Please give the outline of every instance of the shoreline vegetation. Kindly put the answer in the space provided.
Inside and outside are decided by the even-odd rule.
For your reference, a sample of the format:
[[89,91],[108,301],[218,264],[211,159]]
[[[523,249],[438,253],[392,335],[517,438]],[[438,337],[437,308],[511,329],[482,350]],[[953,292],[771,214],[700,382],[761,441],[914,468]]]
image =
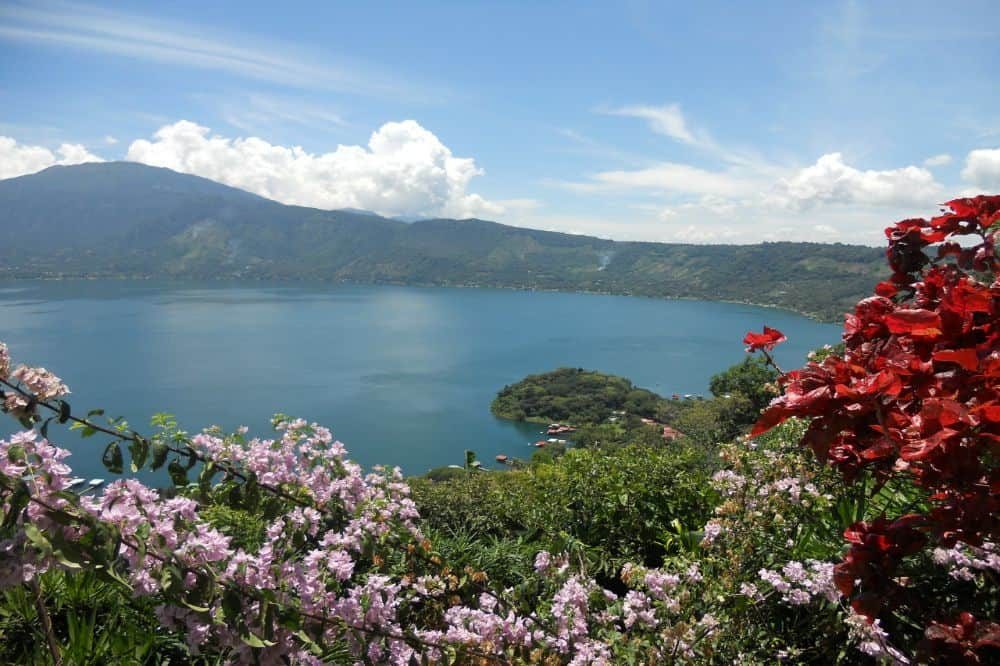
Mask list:
[[[680,441],[706,450],[741,433],[753,422],[775,394],[774,383],[778,374],[759,359],[749,358],[711,377],[709,396],[675,394],[668,398],[636,386],[628,378],[580,368],[561,368],[545,373],[529,375],[520,381],[502,388],[490,405],[492,415],[507,420],[568,428],[566,437],[573,448],[617,448],[630,445],[658,448]],[[540,433],[529,463],[548,462],[563,455],[568,448],[562,439],[552,443],[551,434]],[[421,476],[433,480],[452,479],[464,472],[456,466],[434,468]],[[529,462],[504,454],[504,464],[517,469]]]
[[312,279],[253,277],[223,277],[189,278],[181,276],[164,276],[148,274],[123,275],[117,274],[68,274],[64,275],[22,275],[0,276],[0,287],[9,284],[37,281],[58,282],[110,280],[123,281],[143,281],[158,280],[181,283],[250,285],[264,283],[271,283],[283,286],[307,284],[361,286],[390,286],[420,288],[471,289],[483,289],[528,292],[609,296],[670,301],[688,301],[721,303],[771,309],[798,315],[822,323],[839,323],[846,312],[836,315],[804,310],[771,302],[712,298],[708,296],[662,296],[621,291],[547,288],[494,284],[385,281],[363,281],[347,279],[318,280]]

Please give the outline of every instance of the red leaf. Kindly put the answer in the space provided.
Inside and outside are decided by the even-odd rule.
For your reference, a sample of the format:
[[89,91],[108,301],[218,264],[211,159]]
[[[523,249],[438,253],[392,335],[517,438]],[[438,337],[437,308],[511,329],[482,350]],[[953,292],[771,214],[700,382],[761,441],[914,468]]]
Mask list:
[[891,298],[899,292],[899,287],[891,282],[884,281],[877,284],[875,288],[875,293],[882,297]]
[[895,334],[902,334],[920,337],[935,337],[941,335],[941,320],[938,314],[929,310],[921,309],[898,309],[886,315],[886,323],[890,331]]
[[944,428],[929,437],[923,439],[910,442],[903,446],[900,452],[900,456],[903,460],[910,461],[920,460],[925,457],[935,449],[942,445],[945,441],[958,433],[955,430]]
[[994,402],[988,403],[981,406],[975,410],[983,420],[995,423],[1000,423],[1000,404]]
[[958,363],[964,370],[972,372],[978,370],[979,359],[975,349],[965,348],[954,350],[943,350],[934,352],[933,357],[934,361]]

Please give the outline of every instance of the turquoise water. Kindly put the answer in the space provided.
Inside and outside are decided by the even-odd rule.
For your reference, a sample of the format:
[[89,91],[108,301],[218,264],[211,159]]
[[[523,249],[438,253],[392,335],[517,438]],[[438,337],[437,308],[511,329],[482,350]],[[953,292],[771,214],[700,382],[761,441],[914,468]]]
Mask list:
[[[786,367],[799,363],[809,349],[839,341],[840,326],[822,324],[782,311],[734,304],[543,292],[380,286],[186,284],[148,281],[42,281],[0,284],[0,340],[7,342],[16,360],[52,369],[70,385],[75,412],[102,406],[109,415],[123,415],[142,432],[154,412],[172,412],[189,432],[214,423],[229,428],[244,424],[265,435],[271,414],[281,412],[326,424],[359,463],[399,465],[410,475],[441,465],[462,463],[464,449],[473,448],[485,463],[498,454],[529,456],[540,427],[506,422],[492,417],[488,406],[498,389],[527,375],[567,365],[623,375],[661,394],[706,393],[710,376],[743,359],[743,333],[767,324],[783,331],[790,339],[776,354]],[[74,452],[69,461],[80,476],[107,476],[98,462],[104,441],[64,434],[57,441]],[[0,425],[8,433],[12,422]]]

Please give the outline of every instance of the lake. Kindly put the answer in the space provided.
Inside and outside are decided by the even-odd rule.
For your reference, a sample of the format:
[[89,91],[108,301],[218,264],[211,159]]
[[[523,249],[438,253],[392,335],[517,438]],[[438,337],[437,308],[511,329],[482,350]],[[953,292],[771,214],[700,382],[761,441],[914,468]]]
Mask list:
[[[73,392],[69,399],[77,413],[98,407],[127,418],[135,429],[147,433],[150,415],[162,411],[174,413],[189,432],[214,424],[229,428],[247,424],[253,433],[267,435],[271,414],[282,412],[325,424],[345,443],[352,458],[365,465],[400,465],[406,474],[420,474],[435,466],[462,463],[464,449],[473,449],[486,464],[499,454],[528,457],[540,426],[507,422],[493,417],[488,408],[497,390],[528,375],[567,365],[618,374],[661,394],[706,394],[710,376],[743,359],[742,335],[765,324],[781,329],[790,339],[776,351],[785,368],[799,364],[810,349],[839,341],[840,326],[818,323],[789,312],[736,304],[563,293],[496,290],[343,285],[188,283],[153,281],[28,281],[0,284],[0,340],[7,342],[16,361],[45,366],[64,379]],[[105,440],[52,431],[53,439],[75,453],[68,461],[81,476],[108,476],[98,462]],[[6,418],[2,433],[17,427]]]

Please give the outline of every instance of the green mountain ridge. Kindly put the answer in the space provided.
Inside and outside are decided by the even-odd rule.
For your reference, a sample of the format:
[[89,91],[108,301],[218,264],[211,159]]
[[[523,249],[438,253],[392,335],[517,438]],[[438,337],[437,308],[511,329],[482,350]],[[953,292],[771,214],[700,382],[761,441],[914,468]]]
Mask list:
[[660,297],[734,301],[786,308],[823,319],[834,320],[870,291],[882,274],[882,250],[865,246],[780,242],[751,245],[701,245],[614,241],[585,236],[513,227],[484,220],[429,219],[408,223],[361,212],[289,206],[199,177],[134,163],[113,162],[52,167],[38,173],[0,181],[0,278],[145,277],[305,280],[581,291]]

